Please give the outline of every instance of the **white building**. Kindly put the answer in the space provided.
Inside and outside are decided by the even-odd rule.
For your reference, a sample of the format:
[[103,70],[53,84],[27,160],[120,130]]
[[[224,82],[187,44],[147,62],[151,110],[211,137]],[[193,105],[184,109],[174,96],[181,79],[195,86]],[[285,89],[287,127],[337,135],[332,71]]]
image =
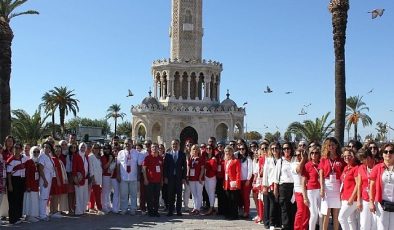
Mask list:
[[227,89],[227,98],[220,103],[220,81],[223,68],[222,64],[216,61],[202,59],[202,39],[203,35],[202,18],[202,0],[172,0],[172,20],[170,29],[171,47],[171,58],[154,61],[152,66],[153,92],[149,92],[149,96],[143,99],[142,103],[131,108],[133,119],[132,123],[133,135],[133,140],[140,141],[149,139],[154,142],[163,143],[168,147],[172,139],[180,139],[182,144],[189,139],[196,143],[206,142],[210,136],[214,136],[219,140],[227,141],[243,136],[245,109],[237,106],[235,102],[229,98],[230,94]]

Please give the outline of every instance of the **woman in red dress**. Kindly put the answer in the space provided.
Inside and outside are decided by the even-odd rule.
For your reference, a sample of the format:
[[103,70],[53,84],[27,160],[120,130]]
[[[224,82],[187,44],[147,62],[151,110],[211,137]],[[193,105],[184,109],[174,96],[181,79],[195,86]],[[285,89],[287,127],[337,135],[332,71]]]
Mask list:
[[52,178],[52,184],[50,194],[51,195],[50,210],[51,216],[57,218],[62,217],[61,212],[68,210],[67,203],[67,187],[68,181],[66,171],[63,162],[60,158],[62,154],[62,147],[59,145],[55,145],[54,152],[52,159],[54,163],[56,173],[56,177]]
[[224,210],[225,218],[232,220],[238,219],[238,205],[240,196],[241,182],[241,165],[240,160],[236,159],[234,155],[234,150],[231,146],[227,146],[224,151],[225,153],[225,161],[224,165],[225,175],[225,179],[223,185],[225,191],[226,199],[226,206]]

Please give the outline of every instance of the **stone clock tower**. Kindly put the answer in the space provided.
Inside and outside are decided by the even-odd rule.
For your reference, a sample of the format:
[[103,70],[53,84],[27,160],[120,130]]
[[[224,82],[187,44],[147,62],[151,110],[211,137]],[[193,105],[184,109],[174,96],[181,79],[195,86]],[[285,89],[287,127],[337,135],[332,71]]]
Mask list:
[[230,94],[226,94],[227,98],[220,103],[220,83],[223,66],[220,62],[202,59],[202,39],[203,35],[202,18],[202,0],[172,0],[172,18],[169,32],[171,45],[170,58],[159,59],[153,62],[151,70],[153,83],[152,87],[153,93],[149,91],[149,96],[143,99],[142,103],[131,108],[133,118],[132,126],[133,132],[133,139],[138,142],[150,138],[153,142],[164,143],[168,147],[172,139],[176,138],[181,140],[181,144],[188,140],[198,143],[206,142],[210,136],[215,136],[219,140],[226,141],[243,136],[243,126],[245,110],[237,106],[235,102],[229,98]]
[[202,39],[203,35],[202,20],[202,0],[172,0],[172,21],[170,29],[171,47],[171,59],[181,59],[186,61],[191,60],[197,60],[201,61],[202,53]]

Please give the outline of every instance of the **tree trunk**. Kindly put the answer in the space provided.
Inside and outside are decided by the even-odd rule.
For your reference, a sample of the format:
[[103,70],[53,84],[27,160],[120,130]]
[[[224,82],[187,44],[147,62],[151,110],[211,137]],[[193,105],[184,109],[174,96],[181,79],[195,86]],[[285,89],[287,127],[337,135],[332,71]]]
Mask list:
[[52,110],[51,119],[52,117],[52,137],[56,138],[55,137],[55,111]]
[[335,136],[338,140],[341,145],[343,145],[344,141],[345,120],[346,104],[346,90],[345,86],[346,81],[345,72],[345,53],[346,33],[347,19],[349,7],[349,0],[331,0],[329,7],[329,9],[332,14],[333,35],[335,55]]
[[354,140],[358,140],[358,125],[356,122],[354,125]]
[[62,138],[64,138],[65,130],[65,123],[64,125],[65,117],[65,109],[61,108],[59,108],[60,120],[61,130],[61,134]]
[[118,135],[117,134],[117,117],[115,117],[115,122],[114,126],[115,124],[114,132],[114,136]]
[[11,61],[12,53],[11,48],[13,37],[13,32],[11,28],[8,23],[1,19],[0,20],[0,142],[2,143],[5,139],[6,136],[11,134],[11,91],[10,87],[11,69]]

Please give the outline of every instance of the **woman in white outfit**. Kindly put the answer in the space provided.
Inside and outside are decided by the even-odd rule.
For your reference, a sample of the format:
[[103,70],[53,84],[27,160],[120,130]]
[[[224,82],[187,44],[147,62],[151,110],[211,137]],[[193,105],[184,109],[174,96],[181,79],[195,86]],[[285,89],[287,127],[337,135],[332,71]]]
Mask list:
[[52,157],[54,150],[52,146],[49,142],[45,142],[42,146],[43,151],[40,155],[38,159],[38,166],[40,177],[39,184],[40,188],[39,203],[39,217],[41,220],[48,221],[49,219],[47,211],[47,206],[49,198],[51,187],[52,182],[52,178],[56,176],[54,164]]

